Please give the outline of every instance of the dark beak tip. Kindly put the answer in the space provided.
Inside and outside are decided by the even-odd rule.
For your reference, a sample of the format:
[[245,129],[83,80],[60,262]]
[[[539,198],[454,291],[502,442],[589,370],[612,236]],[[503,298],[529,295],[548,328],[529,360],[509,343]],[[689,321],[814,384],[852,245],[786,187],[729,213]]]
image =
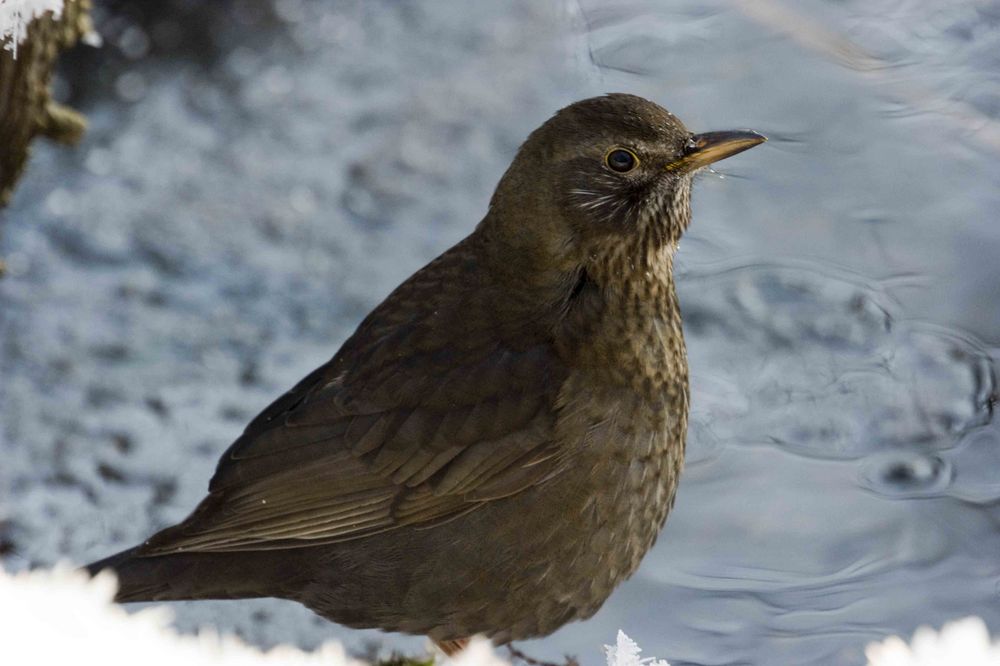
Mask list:
[[743,141],[755,145],[766,142],[769,139],[764,135],[754,130],[745,129],[726,132],[720,132],[719,135],[728,135],[729,140],[738,141]]
[[721,145],[727,145],[739,144],[749,146],[758,145],[768,140],[766,136],[756,131],[748,129],[740,129],[738,130],[715,131],[694,135],[699,148],[712,148]]

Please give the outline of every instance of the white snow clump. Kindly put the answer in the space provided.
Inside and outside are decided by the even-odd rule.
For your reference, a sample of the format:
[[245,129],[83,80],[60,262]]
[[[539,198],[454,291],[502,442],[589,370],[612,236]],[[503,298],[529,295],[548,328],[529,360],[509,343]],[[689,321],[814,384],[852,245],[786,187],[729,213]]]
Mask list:
[[928,627],[919,627],[909,645],[899,636],[890,636],[880,643],[870,643],[865,651],[869,666],[1000,666],[1000,642],[992,642],[985,622],[980,617],[969,617],[948,623],[938,632]]
[[[214,631],[204,630],[197,635],[180,635],[171,625],[172,613],[162,605],[130,613],[112,602],[117,586],[115,576],[106,571],[93,578],[69,565],[61,564],[52,569],[11,574],[0,567],[0,661],[5,664],[99,664],[103,666],[134,666],[138,659],[145,666],[267,666],[365,666],[364,662],[351,658],[338,642],[326,642],[315,651],[306,652],[289,645],[279,646],[265,652],[233,636],[221,636]],[[449,666],[511,666],[508,662],[498,657],[487,639],[477,636],[464,651],[451,660],[438,655]]]
[[54,17],[58,18],[61,14],[63,6],[63,0],[0,0],[0,42],[6,50],[11,51],[15,59],[17,55],[17,46],[25,37],[28,25],[35,19],[47,11],[53,12]]
[[104,666],[134,666],[138,659],[146,666],[259,666],[270,664],[293,666],[361,666],[362,662],[349,658],[339,643],[326,643],[314,652],[305,652],[290,646],[279,646],[265,653],[233,636],[222,636],[206,630],[194,636],[178,634],[170,625],[171,613],[164,607],[154,607],[131,613],[112,603],[117,584],[113,575],[105,571],[91,580],[86,574],[67,565],[58,565],[55,569],[9,574],[0,567],[0,633],[3,637],[2,660],[8,664],[98,664]]

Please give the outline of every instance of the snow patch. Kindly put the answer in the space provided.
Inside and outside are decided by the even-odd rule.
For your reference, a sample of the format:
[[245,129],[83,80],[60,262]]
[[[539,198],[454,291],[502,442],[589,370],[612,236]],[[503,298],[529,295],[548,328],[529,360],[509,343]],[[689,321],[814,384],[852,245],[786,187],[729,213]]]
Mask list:
[[899,636],[890,636],[880,643],[870,643],[865,651],[869,666],[995,666],[1000,663],[1000,641],[992,641],[986,623],[980,617],[968,617],[945,624],[939,633],[930,627],[919,627],[909,645]]
[[[265,652],[232,635],[223,635],[211,630],[203,630],[195,635],[181,635],[172,627],[173,615],[167,607],[156,606],[130,613],[112,602],[118,585],[113,574],[106,570],[94,578],[68,564],[59,564],[54,569],[28,571],[12,574],[0,567],[0,626],[2,630],[4,664],[42,664],[99,663],[103,666],[134,666],[139,655],[144,666],[257,666],[268,664],[288,666],[365,666],[365,662],[350,658],[339,642],[329,641],[313,651],[304,651],[289,645],[280,645]],[[448,666],[511,666],[497,655],[488,639],[476,636],[466,649],[452,659],[437,655]]]
[[[3,651],[5,664],[52,664],[99,663],[103,666],[133,666],[139,654],[145,666],[247,666],[267,664],[294,666],[361,666],[362,662],[349,658],[339,643],[327,642],[311,653],[289,646],[280,646],[264,652],[232,636],[205,630],[194,636],[178,634],[171,626],[172,614],[166,607],[158,606],[131,613],[112,603],[117,586],[114,576],[105,571],[92,579],[82,572],[67,565],[58,565],[53,569],[9,574],[0,568],[0,625],[3,629]],[[464,666],[472,665],[463,659]]]
[[11,51],[15,60],[17,56],[17,46],[25,37],[29,24],[36,18],[48,11],[52,12],[54,17],[58,18],[61,14],[63,6],[63,0],[0,0],[0,41],[5,49]]

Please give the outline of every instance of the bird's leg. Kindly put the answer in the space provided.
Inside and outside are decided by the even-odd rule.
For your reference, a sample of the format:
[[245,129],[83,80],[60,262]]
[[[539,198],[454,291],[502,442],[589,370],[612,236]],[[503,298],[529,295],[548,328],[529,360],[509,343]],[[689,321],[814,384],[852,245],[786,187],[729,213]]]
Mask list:
[[440,640],[432,639],[433,643],[446,655],[449,657],[453,657],[463,650],[469,645],[469,638],[460,638],[462,639],[448,640]]
[[557,663],[538,660],[527,655],[509,643],[506,646],[511,657],[531,666],[579,666],[579,663],[575,657],[566,654],[565,662]]

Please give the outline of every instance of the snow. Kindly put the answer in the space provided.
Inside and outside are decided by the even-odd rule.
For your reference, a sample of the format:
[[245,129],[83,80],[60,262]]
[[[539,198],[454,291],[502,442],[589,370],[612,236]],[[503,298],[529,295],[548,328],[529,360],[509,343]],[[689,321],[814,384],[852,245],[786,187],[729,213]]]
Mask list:
[[[144,666],[172,666],[180,662],[188,666],[254,666],[278,663],[287,666],[362,666],[366,663],[351,657],[338,641],[327,641],[311,652],[283,644],[264,651],[235,636],[201,628],[196,634],[180,634],[172,625],[172,613],[165,605],[154,606],[130,613],[112,602],[117,585],[113,575],[106,571],[93,578],[63,562],[53,568],[10,573],[0,567],[0,625],[3,629],[3,650],[6,663],[81,664],[99,663],[103,666],[132,666],[141,653]],[[946,624],[939,632],[925,626],[918,629],[909,645],[897,635],[866,647],[867,666],[993,666],[1000,663],[1000,642],[993,642],[982,618],[969,617]],[[615,645],[604,645],[607,666],[670,666],[666,660],[641,657],[641,647],[623,631],[618,631]],[[478,637],[461,653],[451,660],[438,652],[435,659],[449,666],[510,666],[509,662],[498,656],[488,640]]]
[[1000,663],[1000,641],[992,641],[985,623],[980,617],[967,617],[945,624],[939,633],[929,627],[921,627],[915,633],[909,645],[899,636],[890,636],[880,643],[871,643],[865,651],[869,666],[948,666],[960,664],[964,666],[995,666]]
[[[1000,663],[1000,641],[992,641],[986,623],[979,617],[971,616],[945,624],[939,633],[930,627],[920,627],[908,645],[903,638],[893,635],[878,643],[872,643],[866,648],[867,666],[953,666],[957,664],[964,666],[995,666]],[[618,630],[616,645],[604,645],[608,666],[669,666],[668,661],[651,658],[641,658],[641,648],[624,631]]]
[[56,19],[62,14],[63,0],[0,0],[0,41],[5,49],[10,51],[16,59],[18,45],[24,39],[29,24],[36,18],[50,10]]
[[[312,651],[304,651],[289,645],[280,645],[265,651],[246,643],[237,637],[203,629],[195,635],[181,635],[171,626],[172,614],[164,605],[129,613],[112,601],[117,586],[113,575],[105,571],[93,579],[66,564],[61,564],[52,569],[11,574],[0,568],[0,624],[2,628],[4,663],[81,664],[99,663],[103,666],[134,666],[139,655],[144,666],[173,666],[179,662],[189,666],[255,666],[269,664],[288,666],[362,666],[365,662],[349,657],[340,642],[328,641]],[[450,660],[440,656],[445,663],[457,666],[509,666],[496,655],[488,640],[477,637],[461,654]]]
[[637,643],[627,636],[624,631],[619,629],[615,646],[608,645],[604,646],[608,666],[670,666],[666,660],[659,660],[652,658],[640,658],[641,650]]
[[11,575],[0,570],[0,627],[4,628],[4,658],[7,663],[78,664],[100,663],[106,666],[131,666],[139,653],[147,666],[166,666],[183,663],[189,666],[247,666],[257,664],[355,666],[363,663],[348,657],[339,642],[327,642],[311,653],[288,646],[280,646],[265,652],[232,636],[204,630],[195,635],[180,635],[170,625],[173,614],[164,606],[151,607],[131,614],[111,602],[117,586],[113,575],[103,573],[92,579],[67,565],[60,565],[51,570],[39,570]]

